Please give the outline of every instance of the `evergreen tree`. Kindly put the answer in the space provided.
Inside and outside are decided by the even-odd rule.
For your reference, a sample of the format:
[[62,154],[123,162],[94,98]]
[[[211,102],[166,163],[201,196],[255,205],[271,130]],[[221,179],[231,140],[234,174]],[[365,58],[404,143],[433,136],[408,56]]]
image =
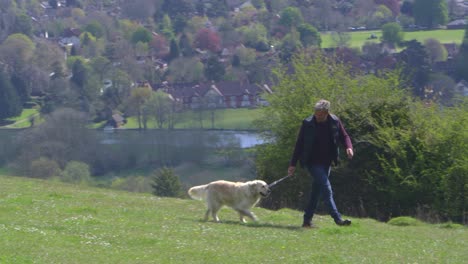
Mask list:
[[217,81],[221,80],[224,77],[225,71],[224,65],[220,62],[217,56],[211,56],[207,61],[205,69],[205,75],[208,80],[212,80]]
[[439,25],[445,25],[448,21],[448,11],[447,4],[446,0],[415,0],[414,3],[413,11],[416,24],[424,27],[433,28]]
[[413,94],[418,97],[424,98],[424,89],[429,80],[431,69],[429,57],[424,46],[419,42],[415,40],[411,40],[402,44],[407,47],[400,53],[400,58],[403,65],[403,71],[401,72],[403,79],[408,82],[408,86],[413,87]]
[[179,47],[175,39],[172,39],[170,45],[169,60],[172,60],[178,58],[180,56],[180,52]]
[[192,42],[185,32],[180,38],[179,41],[179,46],[181,54],[185,57],[189,57],[193,55],[194,51],[194,50],[191,44]]
[[11,117],[20,115],[22,111],[22,106],[20,98],[17,93],[10,81],[7,75],[0,69],[0,119],[3,119]]
[[153,189],[153,194],[157,196],[166,197],[180,197],[183,195],[182,186],[178,176],[174,174],[174,172],[171,168],[164,167],[158,171],[154,172],[153,175],[154,181],[152,185]]
[[455,65],[456,75],[457,79],[461,80],[462,79],[466,81],[468,81],[468,25],[465,29],[464,38],[460,47],[459,53],[456,59]]

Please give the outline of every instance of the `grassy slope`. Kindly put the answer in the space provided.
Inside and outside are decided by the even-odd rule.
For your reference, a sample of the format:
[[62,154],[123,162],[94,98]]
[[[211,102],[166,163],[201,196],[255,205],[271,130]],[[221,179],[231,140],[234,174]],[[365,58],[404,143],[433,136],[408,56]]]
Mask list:
[[293,263],[462,263],[468,259],[468,231],[465,227],[447,228],[423,224],[416,226],[399,227],[367,219],[354,219],[352,227],[339,227],[334,225],[328,216],[317,216],[316,223],[320,228],[309,230],[298,229],[301,218],[301,212],[290,210],[271,211],[260,208],[253,208],[260,219],[259,223],[239,224],[237,215],[229,209],[221,209],[220,216],[224,223],[201,222],[205,206],[199,201],[156,197],[148,195],[80,187],[51,182],[4,176],[0,176],[0,263]]
[[[462,42],[464,34],[464,30],[427,30],[429,31],[424,31],[404,32],[404,41],[415,39],[422,43],[429,38],[433,38],[438,40],[442,43],[455,43],[459,44]],[[350,32],[351,36],[350,46],[355,48],[360,47],[366,42],[373,42],[378,43],[381,36],[382,36],[382,32],[379,30],[375,31],[360,31]],[[332,47],[334,44],[330,34],[321,33],[322,41],[322,48]],[[370,40],[369,37],[373,33],[379,38]]]

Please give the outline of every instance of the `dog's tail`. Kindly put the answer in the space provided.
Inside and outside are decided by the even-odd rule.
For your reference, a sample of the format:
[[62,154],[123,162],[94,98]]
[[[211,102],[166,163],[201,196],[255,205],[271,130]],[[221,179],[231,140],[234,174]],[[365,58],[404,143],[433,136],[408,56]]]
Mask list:
[[193,199],[198,200],[204,200],[206,199],[207,189],[208,185],[201,185],[199,186],[195,186],[189,189],[188,192],[189,196]]

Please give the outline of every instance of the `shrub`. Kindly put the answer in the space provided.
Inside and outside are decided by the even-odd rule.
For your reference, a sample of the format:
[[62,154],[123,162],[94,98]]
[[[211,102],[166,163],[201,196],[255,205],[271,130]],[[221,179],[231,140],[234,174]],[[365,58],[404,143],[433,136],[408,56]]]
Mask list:
[[183,193],[182,186],[179,177],[175,175],[172,169],[165,167],[153,173],[154,181],[152,185],[153,189],[153,194],[157,196],[168,197],[182,197]]
[[70,183],[85,184],[89,184],[91,181],[90,169],[88,165],[85,163],[77,161],[71,161],[69,162],[68,162],[63,172],[62,173],[62,178],[61,176],[62,181]]
[[128,177],[118,177],[112,180],[111,187],[113,189],[123,190],[133,192],[150,193],[152,192],[151,183],[150,184],[151,179],[149,177],[139,176],[132,176]]
[[30,169],[30,176],[36,178],[44,179],[60,175],[61,171],[60,167],[56,161],[46,158],[42,157],[38,159],[31,162]]
[[414,218],[410,217],[395,217],[397,218],[393,218],[388,221],[388,224],[398,226],[415,226],[420,225],[423,223],[418,220]]

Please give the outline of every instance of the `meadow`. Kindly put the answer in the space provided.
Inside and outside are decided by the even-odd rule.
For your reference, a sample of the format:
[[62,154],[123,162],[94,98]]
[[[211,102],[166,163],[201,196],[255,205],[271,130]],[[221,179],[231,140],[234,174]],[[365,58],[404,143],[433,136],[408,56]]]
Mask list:
[[[459,44],[462,42],[464,34],[464,30],[436,30],[416,31],[412,31],[404,32],[404,40],[407,41],[415,39],[422,43],[429,38],[433,38],[438,40],[442,43],[454,43]],[[367,42],[379,43],[382,35],[382,30],[373,30],[371,31],[357,31],[349,32],[351,39],[349,45],[354,48],[360,48]],[[334,42],[332,38],[331,33],[321,33],[322,43],[321,48],[327,48],[334,47]],[[373,34],[378,38],[372,39],[369,38]]]
[[[176,120],[175,129],[196,129],[200,128],[209,129],[245,130],[255,129],[251,123],[260,115],[259,109],[237,108],[239,109],[218,109],[212,113],[212,111],[188,111],[176,114]],[[24,109],[21,115],[13,118],[6,119],[4,124],[0,124],[0,127],[7,128],[22,128],[31,127],[30,118],[34,116],[36,125],[44,121],[36,109]],[[137,117],[133,116],[127,118],[127,124],[125,124],[124,128],[138,128],[138,124]],[[90,124],[90,128],[102,128],[105,124],[105,122],[96,123]],[[156,122],[152,119],[150,119],[147,124],[148,128],[157,128]]]
[[[306,230],[299,228],[303,213],[290,209],[272,211],[257,207],[253,209],[260,220],[256,223],[240,224],[236,213],[226,207],[219,212],[223,223],[205,222],[201,220],[205,210],[202,202],[188,199],[163,198],[150,195],[72,185],[57,182],[8,176],[2,175],[0,181],[0,263],[198,263],[465,263],[468,258],[468,228],[455,224],[426,224],[411,218],[397,218],[386,223],[364,218],[352,218],[353,224],[349,227],[337,227],[329,216],[319,215],[314,219],[318,228]],[[282,191],[278,187],[274,192]]]

